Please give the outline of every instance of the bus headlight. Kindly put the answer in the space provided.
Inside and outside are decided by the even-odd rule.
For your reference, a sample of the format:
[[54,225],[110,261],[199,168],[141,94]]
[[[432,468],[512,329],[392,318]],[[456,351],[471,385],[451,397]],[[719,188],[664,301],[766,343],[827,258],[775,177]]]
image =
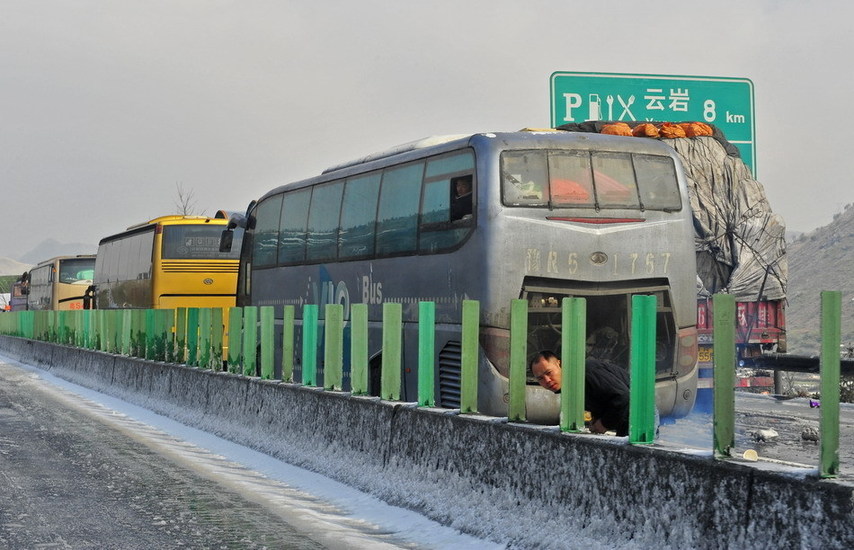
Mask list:
[[697,331],[696,326],[679,330],[677,334],[678,342],[678,346],[677,355],[680,372],[687,372],[694,368],[697,362],[698,356],[698,346]]

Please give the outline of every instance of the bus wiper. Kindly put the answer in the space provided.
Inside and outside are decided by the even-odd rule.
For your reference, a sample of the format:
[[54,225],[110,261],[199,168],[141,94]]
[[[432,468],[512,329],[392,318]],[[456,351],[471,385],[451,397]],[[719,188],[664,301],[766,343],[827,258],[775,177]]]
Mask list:
[[516,178],[511,174],[507,172],[503,172],[502,174],[505,180],[507,180],[514,184],[516,187],[521,188],[522,186],[522,182]]

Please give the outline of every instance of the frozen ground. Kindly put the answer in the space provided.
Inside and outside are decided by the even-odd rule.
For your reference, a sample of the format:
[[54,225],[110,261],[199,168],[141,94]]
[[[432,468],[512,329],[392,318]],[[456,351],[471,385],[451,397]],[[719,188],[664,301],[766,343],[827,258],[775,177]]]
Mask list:
[[98,415],[181,464],[214,476],[230,489],[244,493],[250,498],[286,511],[292,525],[299,531],[313,534],[312,538],[330,547],[347,548],[449,548],[498,549],[504,545],[472,537],[437,523],[409,510],[389,505],[367,494],[313,472],[290,465],[266,455],[180,423],[119,399],[70,383],[43,370],[0,356],[0,361],[28,371],[33,376],[65,393],[77,396],[78,406],[90,414]]

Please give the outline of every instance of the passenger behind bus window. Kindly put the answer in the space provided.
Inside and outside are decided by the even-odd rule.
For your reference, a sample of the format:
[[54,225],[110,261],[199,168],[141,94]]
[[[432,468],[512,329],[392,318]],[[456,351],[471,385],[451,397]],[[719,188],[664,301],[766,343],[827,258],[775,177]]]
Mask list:
[[462,176],[451,179],[452,194],[451,211],[451,221],[463,219],[467,216],[472,215],[472,177],[470,176]]
[[[585,382],[584,403],[585,409],[591,413],[592,420],[589,426],[592,433],[603,433],[607,431],[615,431],[618,436],[628,436],[629,416],[629,374],[626,369],[613,363],[594,358],[587,358],[585,365]],[[560,360],[552,351],[544,350],[535,355],[530,364],[531,371],[539,384],[549,390],[559,394],[562,387],[562,373]]]

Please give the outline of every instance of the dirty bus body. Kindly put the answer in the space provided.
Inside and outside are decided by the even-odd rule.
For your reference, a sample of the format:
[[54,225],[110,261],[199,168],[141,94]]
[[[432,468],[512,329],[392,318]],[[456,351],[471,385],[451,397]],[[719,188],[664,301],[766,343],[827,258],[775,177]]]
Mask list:
[[234,307],[237,272],[237,253],[219,253],[219,237],[227,222],[224,218],[170,215],[163,216],[129,228],[123,232],[100,240],[95,269],[96,303],[99,309],[165,309],[183,307]]
[[42,262],[30,270],[27,288],[27,307],[22,309],[37,310],[78,310],[84,308],[84,295],[87,289],[92,283],[95,260],[95,255],[58,256]]
[[[542,348],[560,352],[560,304],[562,297],[579,296],[587,298],[588,354],[608,358],[628,367],[631,294],[654,294],[658,297],[657,404],[663,415],[686,415],[693,405],[696,386],[696,312],[693,238],[684,177],[673,150],[656,142],[621,137],[547,132],[519,132],[430,138],[329,169],[316,178],[284,185],[268,193],[231,225],[246,225],[238,282],[238,305],[275,306],[276,318],[282,319],[282,305],[296,305],[295,378],[300,380],[301,318],[303,304],[319,304],[340,303],[348,320],[351,304],[368,303],[371,391],[376,393],[380,363],[382,303],[401,303],[404,323],[402,399],[417,399],[418,302],[435,301],[436,330],[435,341],[437,405],[449,407],[459,406],[461,311],[464,298],[480,301],[479,411],[500,417],[507,414],[510,301],[521,297],[529,302],[528,358]],[[558,397],[528,380],[526,402],[530,421],[557,423]],[[474,192],[467,205],[456,195],[470,183]]]

